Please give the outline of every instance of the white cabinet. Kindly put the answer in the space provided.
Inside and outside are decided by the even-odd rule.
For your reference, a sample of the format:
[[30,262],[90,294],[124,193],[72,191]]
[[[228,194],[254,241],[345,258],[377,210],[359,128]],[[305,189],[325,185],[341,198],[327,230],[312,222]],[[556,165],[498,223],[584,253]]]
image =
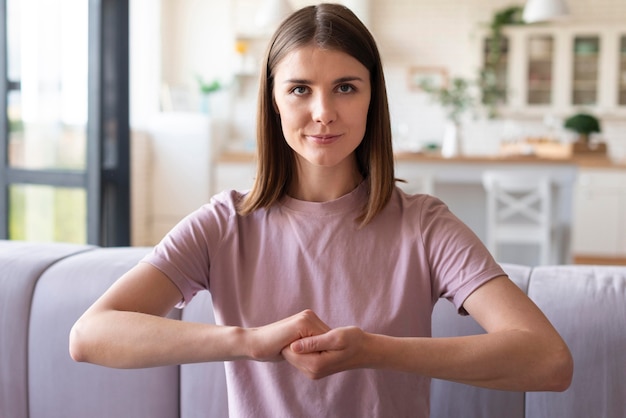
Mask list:
[[626,257],[626,170],[608,169],[594,169],[582,168],[579,174],[575,195],[574,205],[573,252],[575,256],[602,257]]
[[506,40],[503,60],[498,72],[499,84],[507,87],[507,98],[502,113],[511,116],[542,116],[548,113],[561,117],[568,116],[577,111],[584,109],[600,116],[613,117],[626,116],[626,25],[604,25],[556,24],[552,25],[525,25],[505,28],[504,35]]
[[256,164],[251,161],[217,161],[215,172],[216,177],[215,186],[215,194],[225,190],[235,190],[244,191],[249,189],[252,187],[256,173]]
[[213,168],[219,138],[224,136],[224,124],[201,113],[184,113],[166,112],[155,116],[151,121],[148,131],[150,138],[151,165],[149,175],[144,177],[145,183],[136,186],[146,188],[147,203],[143,206],[145,211],[135,216],[150,220],[145,240],[153,244],[157,242],[179,221],[185,216],[209,201],[215,182]]

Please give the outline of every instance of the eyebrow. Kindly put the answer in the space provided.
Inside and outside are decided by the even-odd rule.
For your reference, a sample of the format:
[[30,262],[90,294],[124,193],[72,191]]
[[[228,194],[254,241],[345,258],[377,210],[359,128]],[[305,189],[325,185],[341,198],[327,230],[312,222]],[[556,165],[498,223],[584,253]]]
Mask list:
[[[332,84],[336,84],[341,83],[357,81],[364,82],[364,81],[361,77],[353,76],[347,76],[345,77],[341,77],[337,79],[333,80]],[[312,84],[313,82],[312,80],[302,79],[288,79],[284,81],[284,83],[297,84]]]

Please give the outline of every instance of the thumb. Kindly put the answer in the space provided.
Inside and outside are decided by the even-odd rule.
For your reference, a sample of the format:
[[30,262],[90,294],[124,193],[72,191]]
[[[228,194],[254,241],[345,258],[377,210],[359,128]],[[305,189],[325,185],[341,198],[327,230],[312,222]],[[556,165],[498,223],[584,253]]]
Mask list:
[[301,339],[293,342],[290,346],[292,351],[298,354],[308,354],[318,352],[325,351],[325,347],[323,345],[323,335],[316,335],[318,336],[306,337]]

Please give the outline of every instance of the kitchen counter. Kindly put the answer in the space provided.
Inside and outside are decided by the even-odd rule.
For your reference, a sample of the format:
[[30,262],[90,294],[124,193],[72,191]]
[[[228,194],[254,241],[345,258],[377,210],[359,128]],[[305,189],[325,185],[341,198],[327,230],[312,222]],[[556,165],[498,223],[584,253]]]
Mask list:
[[581,167],[608,168],[621,169],[626,170],[626,161],[620,162],[613,161],[607,156],[578,156],[570,158],[559,159],[553,158],[542,158],[534,156],[513,156],[491,155],[481,155],[461,156],[449,158],[444,158],[435,153],[431,154],[427,153],[396,153],[395,158],[396,162],[435,162],[455,164],[459,163],[482,164],[501,164],[503,163],[515,165],[535,164],[540,165],[575,165]]
[[[580,167],[620,169],[626,170],[626,160],[617,163],[606,156],[581,156],[565,159],[561,159],[541,158],[533,156],[472,155],[470,156],[461,156],[449,158],[444,158],[435,153],[416,153],[402,152],[394,154],[395,162],[436,162],[444,164],[456,164],[460,163],[477,164],[504,164],[523,165],[527,164],[548,165],[569,165],[573,164]],[[255,154],[250,152],[240,151],[229,151],[221,153],[217,160],[217,163],[253,163],[256,159]]]

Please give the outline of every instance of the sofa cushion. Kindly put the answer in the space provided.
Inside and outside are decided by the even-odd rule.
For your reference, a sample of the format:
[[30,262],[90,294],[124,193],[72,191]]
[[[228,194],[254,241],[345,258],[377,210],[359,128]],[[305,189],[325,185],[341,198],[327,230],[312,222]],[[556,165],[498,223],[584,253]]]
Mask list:
[[551,267],[538,267],[533,270],[529,286],[529,295],[543,311],[568,344],[574,358],[574,376],[570,388],[562,393],[539,392],[526,394],[527,417],[567,417],[571,418],[604,417],[626,417],[626,310],[626,267],[596,266],[556,266]]
[[0,240],[0,341],[2,345],[0,352],[0,417],[28,418],[27,380],[26,379],[28,367],[27,356],[29,322],[32,295],[36,284],[42,273],[51,265],[68,256],[93,249],[89,246],[53,243],[49,244],[44,243],[38,244],[14,241]]
[[[71,327],[80,316],[114,281],[138,262],[149,250],[145,248],[101,248],[61,260],[45,271],[38,282],[34,292],[29,332],[29,398],[30,418],[47,418],[84,417],[95,418],[116,417],[151,418],[179,416],[179,375],[177,366],[129,370],[119,370],[83,363],[76,363],[70,358],[68,350],[68,338]],[[170,315],[177,318],[180,312],[174,309]]]

